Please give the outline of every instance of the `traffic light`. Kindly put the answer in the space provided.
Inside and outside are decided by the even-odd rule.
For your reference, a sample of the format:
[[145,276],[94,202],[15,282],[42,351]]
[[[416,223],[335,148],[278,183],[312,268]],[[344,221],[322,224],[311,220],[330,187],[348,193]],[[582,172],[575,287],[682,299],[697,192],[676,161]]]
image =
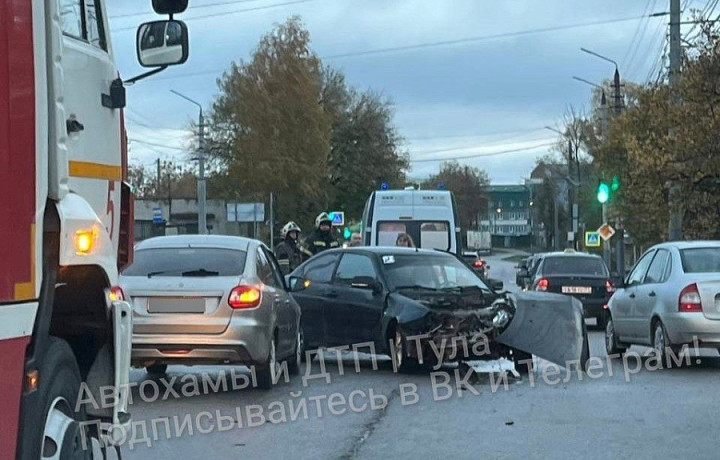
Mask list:
[[352,234],[352,233],[349,227],[346,227],[343,232],[343,238],[347,240],[351,238]]
[[612,177],[611,188],[612,192],[614,192],[618,190],[620,185],[619,177],[616,175]]
[[608,203],[610,196],[610,187],[604,182],[600,182],[597,188],[597,201],[602,204]]

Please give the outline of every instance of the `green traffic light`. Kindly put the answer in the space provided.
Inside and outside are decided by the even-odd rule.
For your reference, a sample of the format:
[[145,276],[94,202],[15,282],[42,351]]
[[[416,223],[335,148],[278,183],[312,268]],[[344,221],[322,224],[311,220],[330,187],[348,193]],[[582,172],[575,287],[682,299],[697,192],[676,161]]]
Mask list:
[[350,229],[351,228],[346,227],[343,232],[343,237],[346,239],[350,239],[351,235],[352,237],[352,233]]
[[613,192],[618,190],[620,185],[619,179],[618,176],[614,176],[611,183],[611,189]]
[[599,203],[604,204],[608,202],[610,195],[610,189],[609,187],[606,183],[602,182],[598,185],[597,192],[597,199]]

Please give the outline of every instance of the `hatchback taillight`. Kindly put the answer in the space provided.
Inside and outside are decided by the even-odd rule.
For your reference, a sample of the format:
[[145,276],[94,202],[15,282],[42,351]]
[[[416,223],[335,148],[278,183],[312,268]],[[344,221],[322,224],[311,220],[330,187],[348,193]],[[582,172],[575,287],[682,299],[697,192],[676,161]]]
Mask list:
[[478,268],[482,268],[484,264],[485,263],[481,260],[476,260],[473,264],[474,267]]
[[228,297],[228,304],[234,308],[252,308],[257,307],[262,299],[262,292],[259,287],[242,285],[242,286],[235,286]]
[[685,287],[681,292],[679,296],[678,308],[680,312],[702,312],[702,304],[699,292],[696,284],[692,284]]
[[261,302],[262,292],[260,288],[256,286],[245,285],[241,285],[232,289],[228,298],[228,304],[235,309],[240,309],[253,308],[259,306]]
[[547,291],[549,283],[547,279],[543,278],[542,278],[537,282],[536,289],[538,291]]
[[125,298],[123,290],[118,286],[114,286],[110,288],[109,297],[111,301],[121,301],[125,300]]

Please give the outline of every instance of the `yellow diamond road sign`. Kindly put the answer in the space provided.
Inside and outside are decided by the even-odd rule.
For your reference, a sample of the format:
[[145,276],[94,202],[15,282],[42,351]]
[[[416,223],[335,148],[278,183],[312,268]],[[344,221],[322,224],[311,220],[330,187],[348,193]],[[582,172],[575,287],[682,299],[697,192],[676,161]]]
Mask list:
[[615,233],[615,229],[608,224],[606,223],[601,226],[601,227],[597,229],[597,232],[603,239],[605,241],[609,240]]

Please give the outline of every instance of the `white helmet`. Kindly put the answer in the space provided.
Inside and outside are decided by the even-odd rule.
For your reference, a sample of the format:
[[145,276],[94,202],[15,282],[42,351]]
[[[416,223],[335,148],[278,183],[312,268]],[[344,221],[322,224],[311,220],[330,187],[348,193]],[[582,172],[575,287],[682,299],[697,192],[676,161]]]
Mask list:
[[286,238],[289,233],[293,231],[297,231],[298,233],[302,232],[300,228],[295,222],[291,221],[284,225],[281,231],[281,236],[283,239]]
[[332,225],[332,221],[329,216],[326,212],[322,212],[316,217],[315,222],[315,228],[319,228],[323,222],[327,222],[328,224]]

